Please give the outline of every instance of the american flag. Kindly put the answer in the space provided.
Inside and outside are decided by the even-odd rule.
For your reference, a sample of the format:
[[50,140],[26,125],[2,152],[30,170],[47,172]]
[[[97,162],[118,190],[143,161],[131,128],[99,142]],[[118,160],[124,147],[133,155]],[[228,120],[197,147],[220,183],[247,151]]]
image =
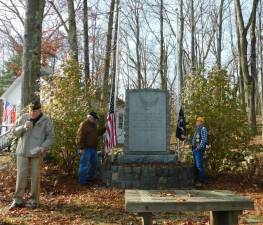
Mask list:
[[105,145],[107,151],[111,150],[113,148],[117,145],[116,125],[115,112],[115,101],[114,94],[114,90],[113,88],[110,99],[109,112],[107,116],[106,127]]
[[3,122],[7,120],[9,116],[10,114],[11,116],[11,114],[14,109],[12,105],[7,101],[5,99],[4,104],[3,117],[2,117],[3,119],[2,120]]

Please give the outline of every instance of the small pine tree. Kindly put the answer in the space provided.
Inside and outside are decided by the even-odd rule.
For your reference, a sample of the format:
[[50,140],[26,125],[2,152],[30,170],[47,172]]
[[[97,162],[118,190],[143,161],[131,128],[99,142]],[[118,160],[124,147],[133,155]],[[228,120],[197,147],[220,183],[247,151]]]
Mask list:
[[195,118],[200,115],[205,117],[205,125],[208,129],[209,135],[209,144],[211,147],[207,149],[206,153],[207,161],[207,165],[211,172],[218,171],[223,162],[224,159],[229,151],[238,148],[243,145],[247,144],[250,138],[249,130],[246,121],[246,115],[233,87],[232,88],[226,70],[212,70],[206,78],[200,75],[192,76],[188,76],[186,80],[185,87],[182,94],[185,110],[191,133],[193,133],[195,128]]

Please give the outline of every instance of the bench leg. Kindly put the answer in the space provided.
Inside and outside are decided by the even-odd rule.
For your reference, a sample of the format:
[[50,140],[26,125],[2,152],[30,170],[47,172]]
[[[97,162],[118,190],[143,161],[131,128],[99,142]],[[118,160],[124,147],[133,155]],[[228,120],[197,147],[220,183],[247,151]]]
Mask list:
[[241,211],[211,211],[210,214],[210,225],[237,225],[238,223],[238,215],[239,215],[243,212]]
[[142,217],[143,223],[143,225],[152,225],[152,213],[150,212],[143,212],[145,213],[141,213],[137,214],[141,217]]

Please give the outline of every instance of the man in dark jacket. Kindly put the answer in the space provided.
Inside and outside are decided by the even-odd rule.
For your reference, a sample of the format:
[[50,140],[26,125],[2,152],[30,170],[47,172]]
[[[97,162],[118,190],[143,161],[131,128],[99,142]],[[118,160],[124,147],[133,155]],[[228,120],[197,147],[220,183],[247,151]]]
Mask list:
[[89,113],[86,119],[81,123],[77,132],[76,141],[77,146],[79,150],[80,156],[81,154],[78,174],[79,178],[79,181],[81,185],[87,185],[91,184],[95,177],[98,161],[97,149],[99,140],[99,137],[102,136],[106,129],[104,128],[100,130],[98,129],[99,119],[96,112],[92,112],[90,113]]

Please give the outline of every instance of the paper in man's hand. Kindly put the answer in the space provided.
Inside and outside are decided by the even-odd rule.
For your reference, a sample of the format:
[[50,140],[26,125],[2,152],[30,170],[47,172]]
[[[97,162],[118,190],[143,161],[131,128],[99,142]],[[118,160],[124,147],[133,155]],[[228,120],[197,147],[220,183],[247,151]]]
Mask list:
[[37,152],[38,154],[40,150],[41,152],[41,148],[38,146],[30,150],[30,153],[33,155],[37,154]]

